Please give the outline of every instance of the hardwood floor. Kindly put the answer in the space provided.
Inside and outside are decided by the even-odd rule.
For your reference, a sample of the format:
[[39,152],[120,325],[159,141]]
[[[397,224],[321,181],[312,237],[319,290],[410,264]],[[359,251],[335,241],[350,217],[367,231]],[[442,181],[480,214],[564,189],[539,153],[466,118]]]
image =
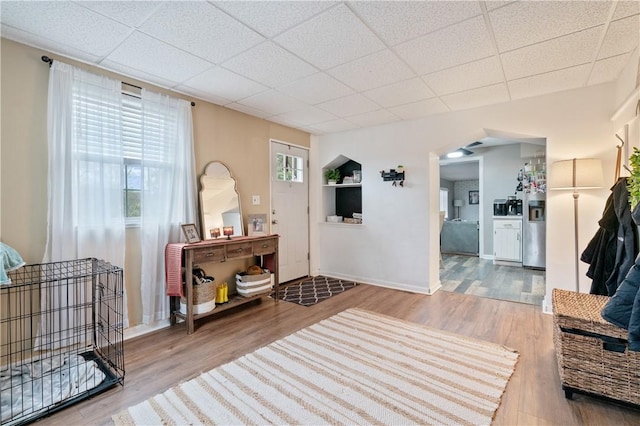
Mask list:
[[442,256],[445,267],[441,270],[440,277],[443,290],[489,298],[533,304],[541,307],[545,294],[545,271],[512,266],[494,265],[492,260],[482,259],[476,256],[444,254]]
[[414,294],[366,285],[361,285],[309,308],[282,301],[276,304],[270,299],[264,299],[259,303],[198,321],[194,335],[186,335],[186,326],[182,324],[125,342],[126,377],[124,387],[119,386],[64,410],[40,421],[41,425],[111,424],[110,416],[171,387],[236,358],[350,307],[357,307],[460,334],[494,342],[516,349],[520,355],[514,374],[508,385],[494,423],[498,425],[531,425],[535,424],[572,425],[635,425],[640,424],[640,411],[578,395],[571,401],[566,399],[560,385],[552,339],[552,317],[541,313],[539,306],[476,297],[441,291],[431,296]]

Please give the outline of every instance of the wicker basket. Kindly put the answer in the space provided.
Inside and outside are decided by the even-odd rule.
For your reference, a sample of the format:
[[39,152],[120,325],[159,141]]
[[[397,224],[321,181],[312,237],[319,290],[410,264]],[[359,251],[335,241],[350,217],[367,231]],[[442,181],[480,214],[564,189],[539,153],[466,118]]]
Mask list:
[[[214,281],[210,281],[197,285],[193,286],[192,302],[194,306],[210,302],[215,299],[216,287],[217,286]],[[181,303],[186,304],[186,296],[181,297]]]
[[554,342],[561,381],[567,398],[571,398],[573,391],[603,397],[640,407],[640,352],[629,351],[627,339],[628,331],[608,322],[602,318],[600,313],[610,297],[579,293],[554,288],[553,294]]

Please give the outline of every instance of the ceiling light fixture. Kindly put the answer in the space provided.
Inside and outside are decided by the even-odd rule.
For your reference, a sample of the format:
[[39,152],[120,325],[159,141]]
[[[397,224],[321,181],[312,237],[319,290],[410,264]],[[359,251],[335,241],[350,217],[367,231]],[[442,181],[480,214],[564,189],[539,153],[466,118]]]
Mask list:
[[459,158],[463,156],[473,155],[473,152],[464,148],[460,148],[456,150],[451,152],[446,155],[447,158]]

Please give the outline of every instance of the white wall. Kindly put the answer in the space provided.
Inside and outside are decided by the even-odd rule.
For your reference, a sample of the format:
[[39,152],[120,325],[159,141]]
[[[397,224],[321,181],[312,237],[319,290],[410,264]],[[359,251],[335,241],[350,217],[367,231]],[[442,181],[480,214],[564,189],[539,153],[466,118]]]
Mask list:
[[[332,276],[355,279],[380,285],[427,293],[437,286],[438,276],[435,283],[428,280],[429,266],[429,208],[433,209],[433,213],[438,223],[438,194],[439,182],[435,180],[435,201],[430,204],[428,186],[430,182],[428,165],[429,155],[425,145],[418,145],[396,138],[392,127],[363,129],[347,137],[343,134],[325,136],[319,143],[312,138],[311,174],[320,183],[322,168],[341,154],[362,164],[363,226],[337,225],[324,223],[324,211],[322,207],[323,191],[332,189],[320,188],[320,192],[310,191],[316,202],[310,203],[316,207],[312,213],[311,226],[317,228],[317,248],[311,252],[317,255],[318,262],[312,265],[313,272]],[[406,179],[404,187],[392,186],[392,182],[383,182],[379,171],[394,168],[400,164],[405,167]],[[440,176],[437,170],[436,179]]]
[[[439,170],[436,156],[485,136],[488,129],[547,138],[547,163],[575,157],[603,158],[605,177],[613,175],[616,141],[610,118],[615,108],[615,84],[605,84],[470,110],[435,115],[419,120],[394,123],[372,128],[314,137],[311,144],[315,159],[311,165],[311,173],[319,176],[322,165],[341,154],[355,159],[363,164],[363,212],[366,224],[360,229],[347,229],[319,224],[322,200],[317,191],[311,193],[315,216],[312,220],[312,253],[317,257],[312,262],[316,271],[417,291],[428,292],[438,287],[438,206]],[[573,199],[568,191],[552,191],[548,194],[547,251],[547,301],[554,287],[572,289],[574,284],[574,255],[571,250],[573,239]],[[580,198],[579,246],[583,249],[598,228],[597,223],[609,192],[607,188],[585,191]],[[381,181],[378,171],[404,163],[409,187],[396,189]],[[588,266],[582,263],[580,273],[583,288],[587,289],[591,282],[583,275]]]

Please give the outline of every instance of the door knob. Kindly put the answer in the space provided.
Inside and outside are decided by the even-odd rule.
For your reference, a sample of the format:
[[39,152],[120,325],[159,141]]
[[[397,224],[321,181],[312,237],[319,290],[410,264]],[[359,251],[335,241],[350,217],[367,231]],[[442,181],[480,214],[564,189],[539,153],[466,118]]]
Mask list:
[[276,224],[278,224],[278,221],[274,219],[274,221],[273,219],[271,223],[275,225]]

